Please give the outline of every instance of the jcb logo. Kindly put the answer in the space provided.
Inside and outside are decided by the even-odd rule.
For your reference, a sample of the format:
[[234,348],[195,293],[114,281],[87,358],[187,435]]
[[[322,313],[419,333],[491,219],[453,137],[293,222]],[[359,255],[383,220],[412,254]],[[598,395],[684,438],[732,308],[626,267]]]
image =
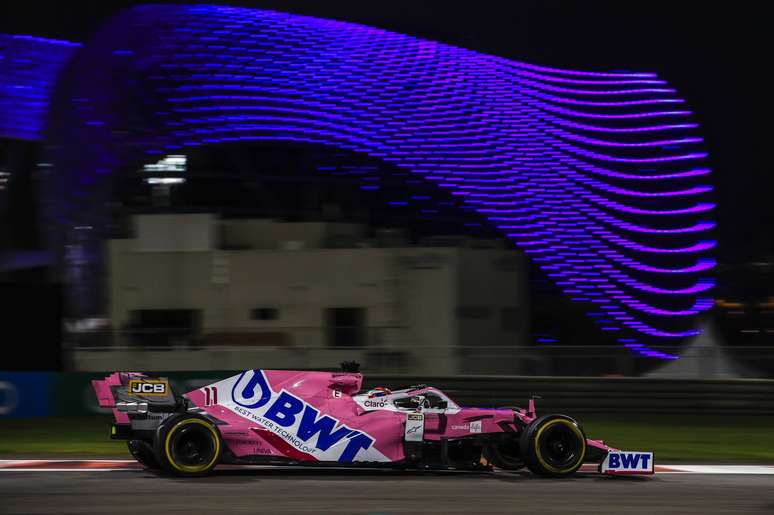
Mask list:
[[129,381],[128,388],[128,392],[131,394],[140,395],[163,396],[167,395],[168,387],[167,380],[141,380],[133,379]]

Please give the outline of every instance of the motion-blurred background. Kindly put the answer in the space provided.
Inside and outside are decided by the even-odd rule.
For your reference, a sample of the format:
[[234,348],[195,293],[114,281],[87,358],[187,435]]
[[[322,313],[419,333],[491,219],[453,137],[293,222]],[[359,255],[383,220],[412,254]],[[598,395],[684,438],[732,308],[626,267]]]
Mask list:
[[[589,313],[588,304],[574,302],[505,236],[429,184],[414,184],[407,200],[403,172],[383,160],[320,145],[243,142],[219,143],[124,163],[112,190],[99,198],[109,216],[101,222],[98,266],[63,270],[43,212],[53,193],[44,187],[52,151],[47,146],[44,114],[40,136],[5,130],[0,143],[0,413],[3,418],[98,414],[87,380],[116,369],[167,373],[183,392],[230,371],[247,368],[326,369],[346,359],[359,361],[369,383],[432,382],[459,393],[464,401],[488,404],[522,402],[531,394],[541,394],[549,408],[595,413],[658,414],[666,428],[689,409],[697,427],[719,414],[771,415],[774,387],[766,380],[774,375],[774,245],[767,146],[772,108],[760,68],[766,54],[768,24],[752,4],[735,10],[695,3],[652,2],[628,11],[615,2],[523,2],[469,6],[411,2],[234,2],[230,5],[273,9],[362,23],[520,61],[572,69],[653,71],[668,81],[691,108],[709,152],[715,221],[714,307],[694,319],[699,336],[648,343],[676,360],[636,353]],[[2,5],[0,34],[28,35],[65,53],[78,51],[65,43],[86,43],[116,12],[140,2],[50,3],[32,1]],[[0,45],[0,74],[34,65],[13,60],[13,39]],[[33,439],[10,438],[0,452],[38,452]],[[0,77],[0,110],[17,111],[12,86]],[[673,457],[706,457],[713,442],[695,452],[673,441]],[[63,247],[69,263],[93,259],[72,241]],[[752,447],[724,458],[769,458]],[[125,130],[143,131],[143,116]],[[33,427],[21,421],[6,431]],[[137,101],[143,103],[142,83],[137,84]],[[422,201],[437,200],[432,211]]]

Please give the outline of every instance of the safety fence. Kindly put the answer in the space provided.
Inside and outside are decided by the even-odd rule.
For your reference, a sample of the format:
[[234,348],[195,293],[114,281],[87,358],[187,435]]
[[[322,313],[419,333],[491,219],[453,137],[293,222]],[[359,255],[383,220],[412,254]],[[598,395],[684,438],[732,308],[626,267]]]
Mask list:
[[[540,412],[633,414],[651,414],[774,415],[774,380],[690,380],[623,378],[527,377],[511,376],[444,376],[366,375],[364,387],[383,386],[391,388],[420,384],[427,384],[439,387],[460,403],[485,407],[526,406],[530,397],[537,396]],[[24,372],[0,372],[0,418],[20,418],[50,416],[78,416],[109,412],[98,407],[90,382],[107,374],[94,372],[52,373]],[[175,391],[183,393],[232,375],[234,371],[184,372],[158,373],[169,378]]]
[[[494,407],[515,405],[526,406],[529,399],[534,396],[541,397],[537,402],[541,412],[646,414],[650,413],[731,415],[736,414],[774,414],[774,380],[743,379],[727,380],[688,380],[637,378],[535,377],[489,376],[459,376],[455,377],[423,377],[420,382],[439,387],[461,404]],[[396,386],[418,378],[387,376],[373,376],[367,379],[368,385]]]
[[485,345],[430,345],[407,341],[389,345],[375,343],[361,346],[287,345],[249,340],[238,346],[232,341],[220,344],[134,345],[96,346],[78,346],[66,348],[63,354],[64,370],[85,372],[116,369],[181,371],[250,368],[287,369],[312,369],[336,367],[343,360],[359,361],[367,374],[435,375],[440,376],[477,375],[597,377],[612,375],[635,377],[641,376],[685,379],[774,378],[774,348],[758,346],[721,346],[716,344],[661,348],[664,353],[681,357],[677,361],[639,355],[621,346],[599,345]]

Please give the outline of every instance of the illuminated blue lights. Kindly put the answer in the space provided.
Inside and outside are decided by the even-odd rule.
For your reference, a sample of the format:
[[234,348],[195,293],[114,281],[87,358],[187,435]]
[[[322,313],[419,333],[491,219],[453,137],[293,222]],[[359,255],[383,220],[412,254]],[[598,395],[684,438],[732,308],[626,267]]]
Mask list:
[[25,35],[8,35],[0,34],[0,137],[30,140],[41,140],[44,121],[48,108],[54,82],[60,70],[81,44]]
[[[376,157],[396,166],[408,190],[420,180],[434,184],[457,201],[457,206],[479,213],[513,241],[572,299],[593,306],[603,332],[622,332],[618,342],[634,353],[666,360],[677,357],[651,348],[654,344],[697,334],[692,320],[713,305],[707,294],[715,282],[704,275],[716,264],[708,254],[715,245],[708,235],[714,227],[704,143],[682,99],[653,73],[575,71],[530,65],[361,25],[261,10],[201,5],[155,5],[134,7],[117,16],[71,61],[68,75],[61,82],[52,114],[51,161],[66,194],[55,207],[58,219],[75,220],[105,191],[102,177],[133,161],[158,161],[158,155],[175,154],[188,147],[228,142],[271,141],[321,144]],[[449,203],[448,198],[406,194],[387,197],[395,210],[416,206],[420,216],[432,216]],[[321,173],[349,174],[363,191],[383,188],[373,172],[319,168]],[[25,108],[7,108],[3,120],[20,119]],[[38,78],[41,92],[54,77],[42,71]],[[19,130],[36,135],[39,126]]]

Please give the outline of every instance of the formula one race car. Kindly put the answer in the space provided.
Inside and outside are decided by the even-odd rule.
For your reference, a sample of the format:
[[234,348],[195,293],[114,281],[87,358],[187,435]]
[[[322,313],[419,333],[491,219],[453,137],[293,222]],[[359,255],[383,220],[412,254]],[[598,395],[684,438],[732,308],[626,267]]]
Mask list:
[[514,407],[495,409],[461,407],[439,389],[423,385],[393,391],[380,387],[361,394],[362,378],[355,364],[344,364],[343,372],[319,372],[272,370],[250,370],[179,396],[173,393],[168,380],[136,373],[116,373],[92,383],[101,407],[112,407],[116,422],[111,427],[111,438],[127,440],[130,453],[146,467],[181,476],[207,475],[218,463],[243,464],[326,464],[431,469],[519,469],[525,466],[535,474],[564,478],[576,472],[585,461],[598,463],[600,472],[610,474],[653,474],[653,453],[624,452],[608,447],[603,441],[587,439],[579,423],[565,415],[536,416],[532,399],[527,410]]

